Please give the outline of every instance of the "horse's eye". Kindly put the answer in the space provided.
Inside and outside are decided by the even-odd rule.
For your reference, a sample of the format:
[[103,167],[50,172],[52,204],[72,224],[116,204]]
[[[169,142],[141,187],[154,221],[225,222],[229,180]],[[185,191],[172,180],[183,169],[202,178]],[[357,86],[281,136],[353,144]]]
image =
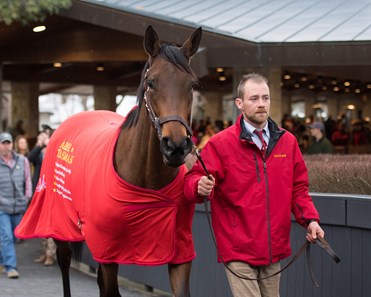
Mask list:
[[153,80],[149,80],[146,82],[147,88],[152,89],[154,88],[154,84]]

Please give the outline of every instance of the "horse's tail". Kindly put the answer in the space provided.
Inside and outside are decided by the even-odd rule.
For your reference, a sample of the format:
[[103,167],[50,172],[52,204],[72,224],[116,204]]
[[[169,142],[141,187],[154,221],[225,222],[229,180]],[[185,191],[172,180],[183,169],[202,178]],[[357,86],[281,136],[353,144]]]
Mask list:
[[82,256],[83,252],[84,243],[83,241],[79,241],[77,242],[71,242],[69,243],[71,251],[72,251],[72,258],[76,266],[79,267],[82,260]]

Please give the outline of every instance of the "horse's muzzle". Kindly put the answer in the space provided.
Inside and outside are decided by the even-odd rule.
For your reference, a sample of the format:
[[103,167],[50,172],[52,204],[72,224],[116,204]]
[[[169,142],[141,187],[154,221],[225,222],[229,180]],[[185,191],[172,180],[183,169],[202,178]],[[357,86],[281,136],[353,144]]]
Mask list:
[[188,154],[192,151],[192,140],[188,137],[184,137],[178,144],[173,141],[168,137],[163,137],[160,143],[160,150],[163,155],[165,164],[171,167],[178,167],[183,164],[185,163],[185,159]]

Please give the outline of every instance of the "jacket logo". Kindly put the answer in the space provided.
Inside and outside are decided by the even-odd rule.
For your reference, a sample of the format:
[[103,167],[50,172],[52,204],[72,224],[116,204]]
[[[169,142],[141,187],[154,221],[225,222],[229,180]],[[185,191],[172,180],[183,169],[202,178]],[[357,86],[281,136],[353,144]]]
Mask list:
[[288,156],[285,154],[274,154],[274,158],[285,158]]

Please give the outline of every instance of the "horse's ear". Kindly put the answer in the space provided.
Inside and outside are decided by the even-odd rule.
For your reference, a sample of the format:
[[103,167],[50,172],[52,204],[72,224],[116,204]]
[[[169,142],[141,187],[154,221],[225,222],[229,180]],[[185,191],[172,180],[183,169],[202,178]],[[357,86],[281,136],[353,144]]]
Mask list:
[[199,47],[201,41],[202,33],[202,28],[200,27],[195,31],[194,31],[192,35],[185,41],[181,48],[182,52],[187,56],[185,57],[191,58],[197,51]]
[[146,29],[145,33],[144,42],[144,48],[147,54],[151,57],[152,57],[156,56],[159,50],[160,46],[160,44],[159,39],[157,34],[151,25],[149,25]]

